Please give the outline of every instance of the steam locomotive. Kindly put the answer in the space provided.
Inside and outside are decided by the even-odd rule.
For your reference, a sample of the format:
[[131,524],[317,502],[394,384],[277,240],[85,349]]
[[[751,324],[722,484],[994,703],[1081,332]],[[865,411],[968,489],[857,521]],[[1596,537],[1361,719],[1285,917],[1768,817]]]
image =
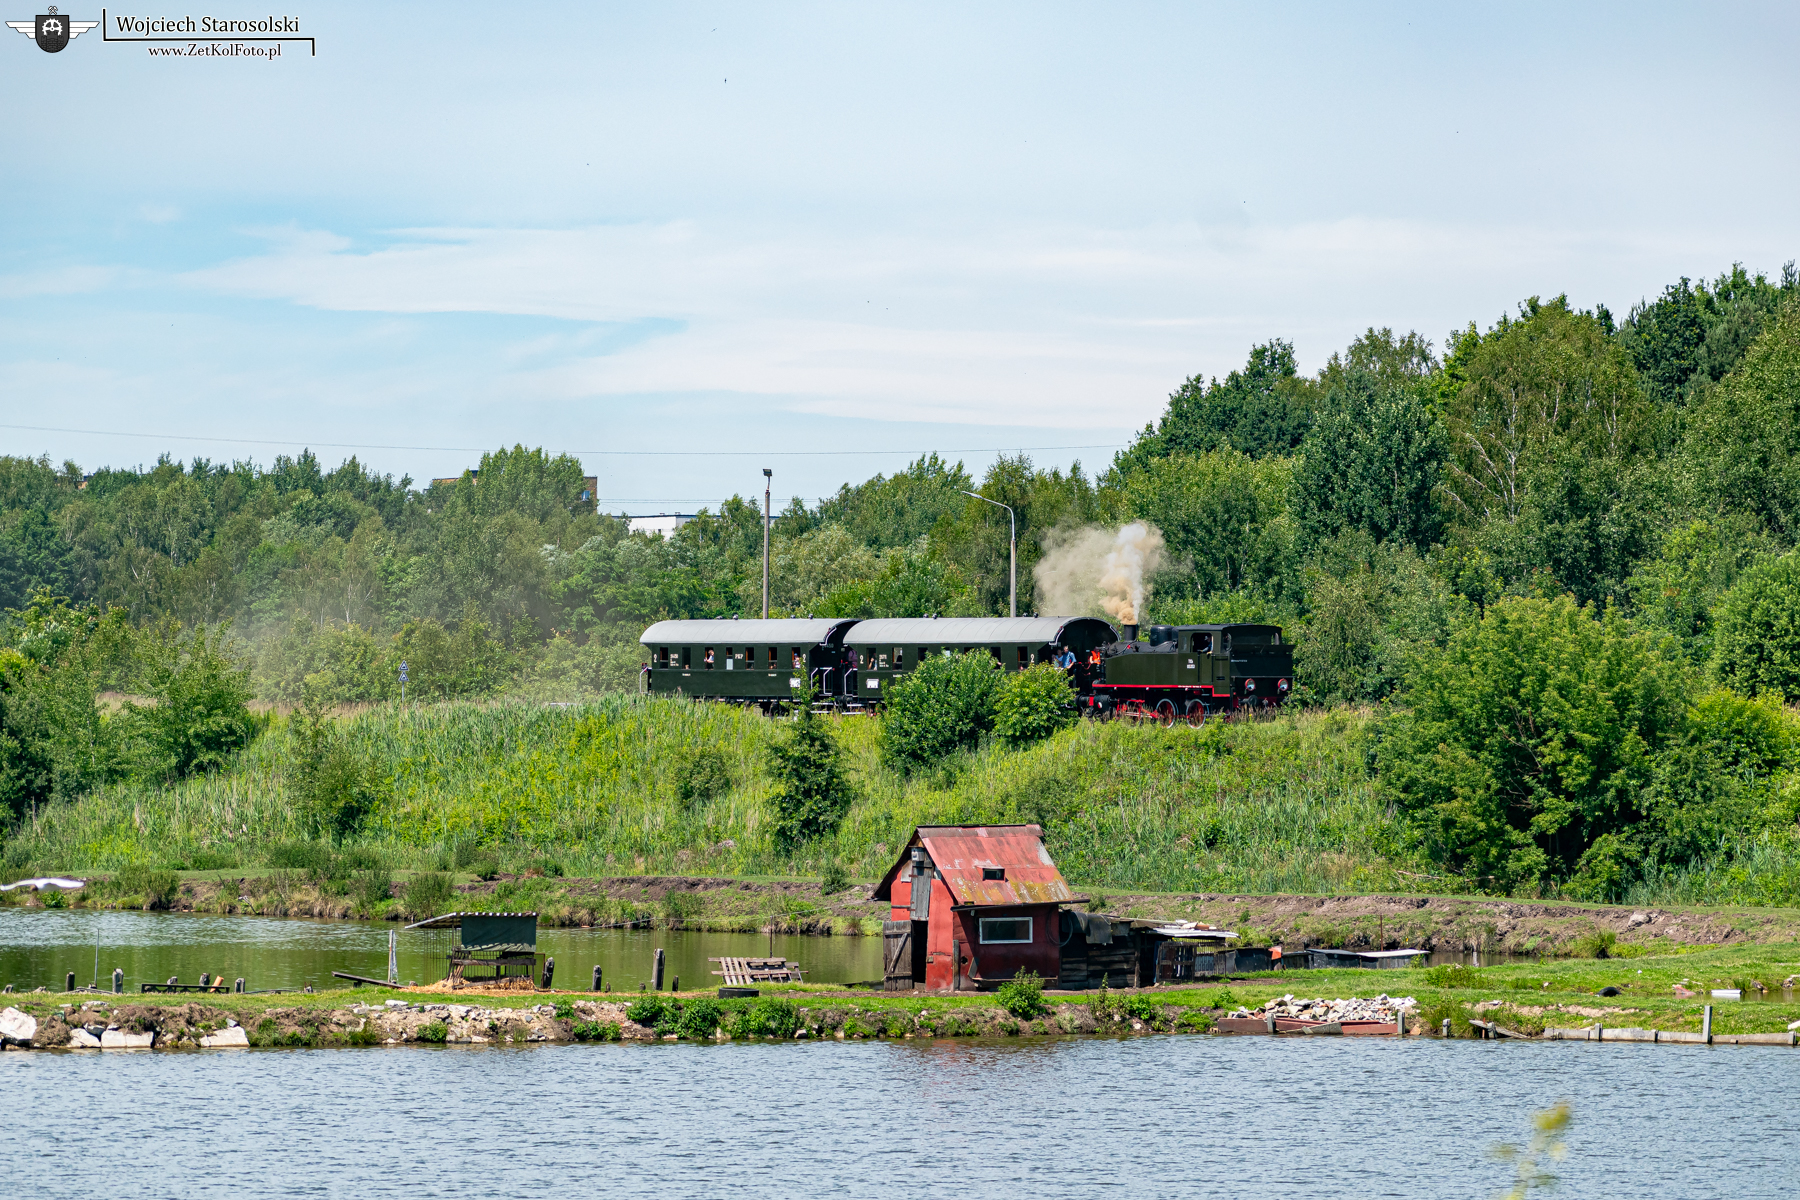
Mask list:
[[1279,626],[1252,624],[1149,626],[1142,638],[1135,624],[1119,630],[1096,618],[932,618],[890,619],[670,620],[651,625],[639,639],[648,654],[640,674],[641,691],[757,705],[767,710],[784,705],[809,684],[826,701],[846,711],[878,708],[884,693],[930,655],[985,650],[1007,672],[1049,661],[1064,666],[1076,688],[1080,710],[1089,716],[1200,723],[1208,714],[1271,707],[1284,702],[1292,682],[1292,653]]

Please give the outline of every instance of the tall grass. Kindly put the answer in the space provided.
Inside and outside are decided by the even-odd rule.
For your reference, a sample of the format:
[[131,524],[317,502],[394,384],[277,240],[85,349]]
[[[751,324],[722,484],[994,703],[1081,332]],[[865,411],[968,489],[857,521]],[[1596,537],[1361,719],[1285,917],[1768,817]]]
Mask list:
[[[837,833],[788,854],[775,847],[764,750],[782,726],[752,711],[682,700],[615,695],[568,709],[512,703],[376,706],[340,723],[352,748],[377,762],[390,779],[390,793],[353,842],[396,868],[448,870],[473,842],[509,869],[552,862],[566,874],[818,874],[834,862],[863,880],[885,873],[916,825],[979,822],[1040,822],[1063,873],[1079,887],[1143,890],[1339,893],[1451,889],[1410,850],[1367,769],[1373,714],[1357,709],[1289,713],[1272,720],[1168,729],[1086,721],[1026,750],[985,747],[908,779],[880,765],[878,722],[862,716],[832,722],[860,794]],[[4,855],[10,868],[82,871],[187,865],[258,867],[309,831],[287,792],[290,728],[280,720],[228,770],[172,787],[115,786],[48,809],[12,832]],[[1770,840],[1721,858],[1721,864],[1672,872],[1628,897],[1635,903],[1791,901],[1800,891],[1800,855],[1791,841]],[[717,755],[731,783],[707,796],[678,785],[704,751]]]

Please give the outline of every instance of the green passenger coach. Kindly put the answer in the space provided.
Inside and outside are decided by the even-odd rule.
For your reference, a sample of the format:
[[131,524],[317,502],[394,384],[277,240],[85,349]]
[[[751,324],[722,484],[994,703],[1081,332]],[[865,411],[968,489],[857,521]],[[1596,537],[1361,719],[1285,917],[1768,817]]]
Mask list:
[[858,623],[851,618],[745,620],[673,620],[654,623],[639,637],[646,656],[640,670],[640,690],[650,695],[678,695],[756,705],[765,708],[786,702],[809,682],[822,696],[847,699],[855,696],[853,675],[843,643],[844,632]]
[[907,618],[859,620],[844,636],[843,644],[850,653],[855,677],[855,693],[863,706],[879,704],[884,690],[928,656],[976,651],[988,652],[1002,669],[1010,672],[1038,663],[1073,659],[1070,674],[1079,689],[1100,673],[1100,652],[1117,639],[1113,628],[1101,619],[1073,617],[1021,617],[1017,618]]

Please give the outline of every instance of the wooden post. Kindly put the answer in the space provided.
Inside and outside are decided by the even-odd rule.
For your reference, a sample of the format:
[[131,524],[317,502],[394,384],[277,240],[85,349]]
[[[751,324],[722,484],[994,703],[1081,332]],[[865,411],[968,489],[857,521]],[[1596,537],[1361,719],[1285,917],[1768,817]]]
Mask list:
[[674,976],[670,991],[677,993],[681,992],[679,976]]
[[1703,1040],[1706,1044],[1710,1044],[1712,1035],[1711,1029],[1713,1010],[1713,1006],[1709,1004],[1703,1007],[1703,1025],[1702,1032]]
[[652,991],[663,991],[663,986],[665,966],[665,951],[659,947],[655,952],[653,970]]
[[178,983],[178,976],[171,976],[167,981],[167,985],[174,985]]
[[1452,1021],[1447,1018],[1442,1021],[1441,1032],[1442,1039],[1450,1039],[1452,1032]]
[[1405,1010],[1396,1008],[1396,1036],[1404,1037],[1406,1031],[1405,1020]]
[[115,968],[112,977],[113,990],[114,994],[122,994],[123,988],[123,969]]
[[546,958],[542,974],[542,987],[547,990],[551,988],[554,972],[554,957],[550,956]]
[[599,993],[602,989],[602,968],[599,964],[593,968],[592,977],[592,991]]
[[246,982],[243,977],[239,977],[234,981],[233,991],[240,994],[245,992],[246,988]]
[[66,983],[65,992],[73,992],[75,989],[75,976],[72,971],[67,973],[66,978]]

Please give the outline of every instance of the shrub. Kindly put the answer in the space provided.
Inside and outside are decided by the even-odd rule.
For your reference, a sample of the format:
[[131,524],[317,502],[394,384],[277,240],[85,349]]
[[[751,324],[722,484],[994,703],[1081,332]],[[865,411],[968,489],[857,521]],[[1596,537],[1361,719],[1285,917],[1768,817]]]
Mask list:
[[353,836],[386,795],[388,782],[376,763],[357,754],[327,718],[321,692],[314,690],[292,719],[294,726],[290,789],[297,808],[319,833],[341,842]]
[[1593,929],[1575,939],[1570,948],[1572,956],[1580,958],[1605,959],[1609,957],[1616,941],[1616,934],[1608,930]]
[[300,870],[316,876],[322,876],[330,872],[334,857],[330,846],[318,842],[308,841],[271,842],[264,850],[265,861],[268,866],[279,869]]
[[882,733],[882,759],[888,766],[907,775],[914,773],[959,750],[976,748],[993,726],[995,702],[1002,683],[1001,672],[987,651],[974,651],[964,654],[927,658],[890,688],[883,704]]
[[1184,1009],[1178,1020],[1178,1025],[1182,1028],[1192,1032],[1204,1033],[1211,1029],[1215,1023],[1214,1019],[1210,1014],[1194,1008]]
[[663,997],[656,995],[646,995],[634,1002],[628,1007],[626,1015],[630,1021],[648,1027],[655,1027],[663,1020],[665,1012],[674,1008]]
[[444,1044],[447,1040],[448,1031],[446,1023],[439,1021],[433,1021],[421,1026],[416,1035],[417,1041],[435,1044]]
[[1007,744],[1018,747],[1044,739],[1078,720],[1075,687],[1065,671],[1051,663],[1040,663],[1023,670],[1008,674],[999,688],[994,703],[994,731]]
[[1424,972],[1424,981],[1428,986],[1445,989],[1482,987],[1487,984],[1480,972],[1461,964],[1444,964],[1430,968]]
[[769,748],[770,766],[778,787],[772,802],[776,813],[774,833],[776,843],[785,850],[835,831],[853,801],[854,791],[842,772],[839,747],[828,726],[804,699],[789,731]]
[[1714,614],[1714,647],[1711,669],[1714,676],[1730,687],[1753,696],[1768,693],[1784,698],[1800,698],[1800,550],[1762,562],[1745,571],[1723,598]]
[[702,997],[686,1001],[681,1005],[679,1015],[674,1024],[673,1032],[684,1038],[701,1039],[710,1037],[721,1024],[722,1012],[718,1003],[711,999]]
[[614,1022],[604,1022],[584,1021],[575,1023],[572,1027],[572,1033],[576,1040],[581,1042],[596,1041],[619,1041],[621,1036],[620,1026]]
[[850,885],[849,877],[841,864],[834,859],[826,861],[822,870],[820,880],[820,890],[822,895],[833,895],[847,890]]
[[179,878],[174,871],[156,870],[142,866],[132,866],[121,869],[117,877],[116,886],[120,893],[127,895],[142,895],[144,909],[167,908],[171,906],[179,893]]
[[997,991],[997,1000],[1000,1007],[1015,1018],[1029,1020],[1044,1015],[1049,1009],[1043,998],[1043,980],[1033,972],[1027,971],[1000,985]]
[[572,1020],[575,1014],[573,1002],[562,998],[554,1003],[554,1016],[560,1020]]
[[701,748],[691,754],[679,774],[676,788],[678,800],[689,806],[709,801],[731,790],[733,781],[723,755],[713,748]]
[[359,872],[355,882],[355,897],[362,910],[372,913],[381,905],[392,899],[392,874],[384,865]]
[[438,872],[426,872],[417,875],[404,886],[401,896],[403,909],[413,920],[421,920],[446,911],[455,893],[449,877]]
[[127,712],[147,729],[153,754],[162,770],[177,778],[214,771],[226,765],[264,725],[245,708],[251,697],[248,668],[240,668],[228,654],[225,627],[210,631],[203,626],[184,632],[179,624],[170,619],[139,640],[143,690],[158,702],[152,707],[141,709],[128,703]]
[[702,910],[703,903],[700,897],[691,893],[678,891],[669,891],[662,900],[666,918],[671,926],[677,926],[698,916]]
[[1158,1006],[1148,997],[1137,993],[1123,998],[1121,1007],[1124,1015],[1132,1019],[1153,1025],[1160,1016]]
[[1383,776],[1418,837],[1436,860],[1496,891],[1543,878],[1568,879],[1589,847],[1605,834],[1630,829],[1640,818],[1639,793],[1652,774],[1655,755],[1680,728],[1683,715],[1683,669],[1663,655],[1660,643],[1609,611],[1599,618],[1565,598],[1552,601],[1516,598],[1491,605],[1481,619],[1463,623],[1442,650],[1427,650],[1416,661],[1407,710],[1387,722],[1379,752]]
[[767,997],[760,997],[731,1015],[726,1024],[727,1031],[734,1037],[764,1036],[790,1039],[799,1026],[798,1008],[791,1002]]

